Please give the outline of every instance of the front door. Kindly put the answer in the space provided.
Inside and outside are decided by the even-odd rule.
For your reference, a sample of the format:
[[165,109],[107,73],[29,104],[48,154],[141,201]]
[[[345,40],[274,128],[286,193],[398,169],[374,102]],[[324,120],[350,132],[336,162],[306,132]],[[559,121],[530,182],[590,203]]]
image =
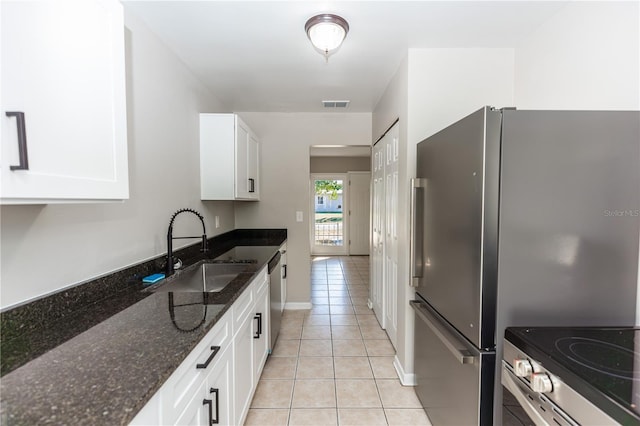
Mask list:
[[311,179],[311,210],[312,214],[311,227],[311,252],[315,255],[319,254],[342,255],[348,254],[348,227],[345,207],[347,202],[347,178],[345,174],[312,174]]

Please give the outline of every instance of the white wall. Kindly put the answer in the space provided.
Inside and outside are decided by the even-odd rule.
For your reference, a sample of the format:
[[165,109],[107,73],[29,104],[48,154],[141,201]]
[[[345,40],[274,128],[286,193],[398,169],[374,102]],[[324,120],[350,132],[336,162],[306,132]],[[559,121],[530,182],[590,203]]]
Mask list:
[[[310,190],[309,186],[310,172],[309,150],[312,145],[367,145],[371,143],[371,113],[267,113],[252,112],[239,114],[260,137],[261,155],[261,200],[256,203],[236,203],[236,228],[249,227],[288,228],[288,282],[287,303],[310,303],[310,247],[309,230]],[[304,212],[304,222],[296,222],[296,211]]]
[[[234,228],[234,208],[231,202],[200,202],[199,195],[198,113],[221,111],[221,104],[142,23],[125,11],[127,51],[127,92],[130,199],[122,203],[71,205],[1,206],[1,307],[6,308],[165,253],[167,225],[172,213],[182,207],[192,207],[204,214],[208,235],[214,235]],[[195,221],[183,215],[176,224],[176,232],[184,235],[192,229],[200,233]],[[220,215],[222,227],[214,230],[214,215]],[[188,243],[176,243],[178,248]]]
[[[514,78],[513,74],[514,58],[514,49],[499,49],[477,48],[475,49],[409,49],[409,110],[408,137],[409,143],[413,146],[422,140],[484,106],[489,105],[499,108],[513,106],[514,98]],[[415,154],[415,148],[410,151]]]
[[[540,27],[517,47],[515,58],[515,104],[522,109],[640,110],[640,1],[611,2],[572,2],[568,4]],[[639,272],[636,317],[636,323],[640,326],[640,276]]]
[[333,156],[331,157],[315,156],[310,158],[310,169],[311,173],[345,173],[351,171],[370,171],[371,165],[371,156],[361,157],[343,157]]
[[515,57],[515,98],[518,109],[591,109],[606,110],[626,109],[635,110],[640,109],[640,36],[639,32],[640,14],[640,3],[636,1],[611,2],[570,2],[543,24],[525,40],[517,46]]

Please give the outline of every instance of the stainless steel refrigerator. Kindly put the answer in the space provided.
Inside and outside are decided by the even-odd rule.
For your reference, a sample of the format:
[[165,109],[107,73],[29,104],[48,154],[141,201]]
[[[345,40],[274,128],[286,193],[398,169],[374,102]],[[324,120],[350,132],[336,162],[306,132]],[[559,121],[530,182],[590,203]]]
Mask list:
[[640,113],[603,111],[531,111],[485,107],[421,142],[417,148],[417,178],[413,180],[412,203],[412,283],[416,288],[416,299],[410,303],[415,311],[415,357],[416,391],[433,425],[502,425],[502,390],[497,363],[502,359],[502,341],[505,326],[603,325],[631,325],[635,323],[640,222]]

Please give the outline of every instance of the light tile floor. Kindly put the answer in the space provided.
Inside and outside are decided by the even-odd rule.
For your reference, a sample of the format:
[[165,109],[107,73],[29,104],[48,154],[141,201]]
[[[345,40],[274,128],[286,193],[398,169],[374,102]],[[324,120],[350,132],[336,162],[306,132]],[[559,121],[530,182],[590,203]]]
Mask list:
[[401,386],[393,364],[395,350],[367,304],[369,289],[369,258],[365,256],[312,257],[311,292],[313,308],[309,310],[285,311],[279,336],[274,352],[268,358],[249,411],[245,425],[416,425],[430,425],[413,388]]

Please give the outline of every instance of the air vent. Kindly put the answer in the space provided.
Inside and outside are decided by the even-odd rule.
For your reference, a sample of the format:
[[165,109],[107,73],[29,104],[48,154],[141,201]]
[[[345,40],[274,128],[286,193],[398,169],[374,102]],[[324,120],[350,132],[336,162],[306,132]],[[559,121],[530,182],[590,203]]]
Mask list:
[[323,101],[322,102],[324,107],[327,108],[347,108],[350,102],[349,100],[325,100]]

